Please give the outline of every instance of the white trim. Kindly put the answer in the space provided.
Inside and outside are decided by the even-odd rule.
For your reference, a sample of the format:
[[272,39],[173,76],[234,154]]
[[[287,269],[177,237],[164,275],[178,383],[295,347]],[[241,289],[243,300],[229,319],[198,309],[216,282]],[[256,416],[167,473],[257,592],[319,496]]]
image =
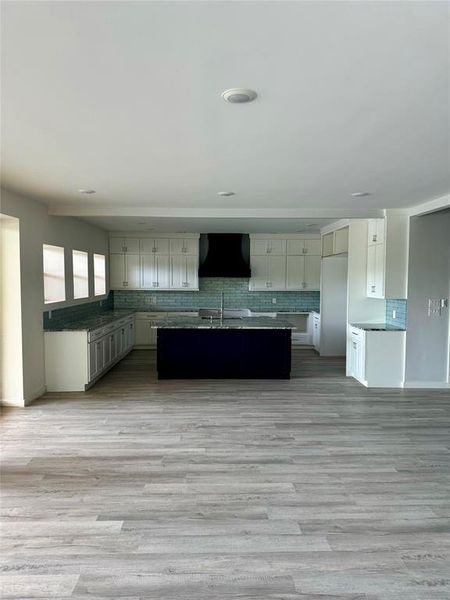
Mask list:
[[438,381],[432,381],[428,382],[420,381],[405,381],[403,385],[404,388],[428,389],[446,389],[450,388],[450,383],[446,382]]
[[429,213],[438,211],[450,207],[450,194],[448,194],[433,200],[411,207],[407,209],[407,213],[411,216],[417,216]]
[[351,219],[341,219],[325,226],[320,229],[320,234],[322,235],[333,232],[346,227],[350,225],[350,223]]
[[264,239],[262,240],[271,239],[296,240],[301,239],[311,239],[320,240],[320,234],[316,232],[317,233],[302,233],[288,234],[290,233],[281,234],[269,233],[249,234],[250,240],[257,239]]
[[105,206],[83,205],[74,204],[50,204],[48,208],[50,215],[67,216],[96,216],[111,217],[116,216],[139,217],[218,218],[238,219],[243,218],[279,219],[292,218],[304,219],[324,218],[328,219],[361,218],[379,218],[384,216],[383,209],[363,208],[358,209],[352,208],[345,208],[313,209],[309,208],[297,209],[283,209],[277,208],[263,209],[213,208],[159,207],[139,206],[135,207],[119,206]]
[[143,239],[200,239],[200,233],[160,233],[145,231],[147,232],[127,231],[129,232],[114,231],[109,233],[109,238],[120,238]]

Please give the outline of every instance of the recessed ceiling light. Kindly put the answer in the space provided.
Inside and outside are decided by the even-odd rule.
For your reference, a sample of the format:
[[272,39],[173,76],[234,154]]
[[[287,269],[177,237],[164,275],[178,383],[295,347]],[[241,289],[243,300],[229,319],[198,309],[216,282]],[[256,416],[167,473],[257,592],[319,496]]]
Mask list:
[[235,192],[229,191],[221,191],[217,192],[217,195],[223,197],[227,197],[235,195]]
[[370,193],[366,191],[358,191],[360,192],[355,192],[351,194],[351,196],[356,198],[360,197],[364,197],[370,195]]
[[224,91],[221,95],[224,101],[231,103],[247,103],[253,101],[257,96],[256,92],[252,90],[243,88],[233,88]]
[[96,190],[92,189],[79,189],[78,192],[82,194],[95,194],[96,192]]

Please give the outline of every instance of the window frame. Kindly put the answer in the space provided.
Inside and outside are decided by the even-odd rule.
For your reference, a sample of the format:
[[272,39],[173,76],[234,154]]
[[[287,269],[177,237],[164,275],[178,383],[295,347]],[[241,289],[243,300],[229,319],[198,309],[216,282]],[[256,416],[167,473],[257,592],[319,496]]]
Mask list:
[[[44,296],[44,305],[54,304],[66,301],[67,297],[66,289],[65,254],[65,248],[62,246],[57,246],[53,244],[48,244],[44,243],[42,252],[43,260],[43,274]],[[54,252],[54,256],[59,255],[58,258],[62,258],[62,262],[59,266],[59,270],[53,269],[49,269],[50,266],[48,262],[51,259],[49,255],[46,256],[47,252]],[[59,294],[58,297],[49,293],[52,287],[62,293],[62,298]],[[56,283],[60,283],[57,287]]]
[[[72,249],[72,270],[73,292],[73,300],[80,300],[85,299],[90,297],[89,290],[89,255],[87,251]],[[76,273],[76,257],[83,258],[84,264],[85,272],[81,273]],[[76,292],[77,283],[83,286],[82,294]]]
[[[93,256],[93,268],[94,290],[94,297],[103,296],[107,295],[106,266],[106,254],[94,253]],[[104,271],[100,274],[98,274],[97,269],[99,263],[97,259],[101,259],[102,269]],[[97,291],[98,287],[98,282],[102,283],[101,291]]]

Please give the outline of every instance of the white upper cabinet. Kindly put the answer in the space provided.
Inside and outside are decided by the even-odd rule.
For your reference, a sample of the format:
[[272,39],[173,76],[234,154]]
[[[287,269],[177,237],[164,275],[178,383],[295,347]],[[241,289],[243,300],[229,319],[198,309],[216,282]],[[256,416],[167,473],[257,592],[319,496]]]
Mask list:
[[316,239],[291,239],[287,240],[287,254],[292,256],[293,255],[314,255],[321,256],[321,242],[320,237]]
[[170,239],[170,254],[185,254],[198,255],[199,251],[199,243],[198,239],[187,238],[187,239],[177,238]]
[[133,237],[128,238],[113,234],[110,239],[110,289],[137,289],[156,290],[185,289],[198,290],[198,275],[199,235],[193,235],[187,237],[154,235],[148,238],[138,234]]
[[110,252],[115,254],[120,253],[130,253],[139,254],[140,250],[139,245],[139,239],[133,238],[110,237]]
[[321,251],[321,240],[319,236],[301,235],[290,235],[285,238],[281,236],[269,236],[259,235],[251,236],[251,276],[249,289],[255,291],[304,291],[320,290]]
[[286,253],[286,240],[282,239],[272,238],[268,238],[264,239],[252,239],[251,244],[251,255],[266,255],[268,254],[280,256],[284,256]]
[[171,289],[178,289],[193,290],[198,289],[198,260],[196,256],[194,256],[183,254],[175,254],[170,256],[170,285]]
[[142,288],[147,289],[170,289],[169,261],[169,256],[167,255],[152,254],[152,255],[145,254],[141,256],[141,278]]
[[140,259],[139,254],[111,254],[110,259],[110,285],[111,289],[138,289],[141,287],[140,282]]
[[401,299],[407,297],[407,274],[409,217],[398,211],[387,211],[387,217],[380,219],[369,219],[368,224],[367,255],[367,296],[380,299],[389,298]]
[[313,255],[307,256],[287,256],[287,266],[286,289],[292,291],[296,290],[313,291],[320,290],[321,257]]
[[169,255],[169,239],[159,238],[154,238],[152,239],[148,238],[139,240],[141,254],[156,254]]
[[323,235],[322,238],[322,256],[324,257],[348,253],[348,242],[349,228],[348,226],[333,231]]
[[271,256],[257,255],[252,257],[251,262],[251,268],[252,274],[250,282],[250,289],[256,291],[281,291],[286,289],[286,256]]

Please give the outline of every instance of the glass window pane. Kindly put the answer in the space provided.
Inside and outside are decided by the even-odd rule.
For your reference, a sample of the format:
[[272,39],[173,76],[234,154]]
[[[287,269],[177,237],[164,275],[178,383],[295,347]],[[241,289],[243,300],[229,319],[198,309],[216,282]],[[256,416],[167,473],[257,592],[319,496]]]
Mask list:
[[65,288],[64,248],[50,245],[43,245],[43,261],[44,283],[44,300],[45,304],[63,301],[66,299]]
[[106,294],[106,269],[105,256],[98,254],[94,254],[94,292],[95,296],[102,295]]
[[89,297],[88,263],[88,252],[73,250],[72,256],[73,258],[73,277],[74,299]]

